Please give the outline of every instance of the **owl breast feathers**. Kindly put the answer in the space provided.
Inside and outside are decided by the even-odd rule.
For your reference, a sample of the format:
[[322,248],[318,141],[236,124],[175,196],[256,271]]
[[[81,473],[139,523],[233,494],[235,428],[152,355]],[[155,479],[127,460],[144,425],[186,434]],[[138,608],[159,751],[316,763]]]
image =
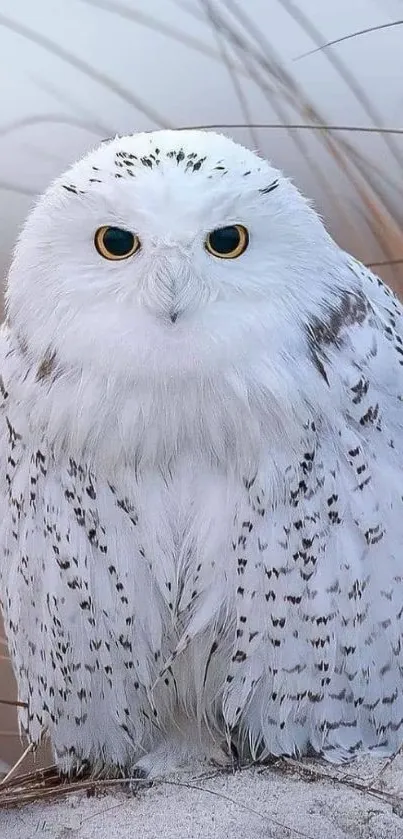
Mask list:
[[402,308],[390,289],[332,242],[315,212],[287,179],[264,160],[226,138],[211,133],[163,131],[115,138],[89,154],[50,186],[29,217],[18,242],[8,281],[6,319],[0,339],[0,594],[21,704],[20,723],[32,743],[48,732],[59,768],[70,773],[85,765],[95,773],[157,776],[197,759],[227,761],[235,749],[242,762],[313,751],[337,762],[361,752],[393,753],[403,741],[403,373]]

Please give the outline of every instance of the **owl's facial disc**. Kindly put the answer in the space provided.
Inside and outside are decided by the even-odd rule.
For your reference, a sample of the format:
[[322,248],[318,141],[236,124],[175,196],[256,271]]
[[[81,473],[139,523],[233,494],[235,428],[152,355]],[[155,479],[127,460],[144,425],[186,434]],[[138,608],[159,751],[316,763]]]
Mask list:
[[[166,323],[175,324],[182,314],[189,309],[191,294],[191,287],[195,280],[191,267],[191,262],[186,257],[186,247],[172,241],[169,246],[165,245],[163,257],[161,260],[161,244],[157,241],[146,243],[152,266],[149,275],[150,284],[155,286],[155,295],[151,295],[152,300],[148,302],[149,289],[146,288],[144,297],[148,309],[155,312]],[[203,250],[213,260],[236,260],[243,255],[249,244],[249,231],[243,224],[232,224],[218,227],[209,231],[204,238],[194,244],[199,250]],[[139,235],[127,229],[105,224],[97,229],[94,236],[94,245],[97,252],[105,261],[118,263],[136,258],[142,247],[142,243]]]
[[315,213],[311,210],[296,188],[267,162],[227,138],[203,131],[164,131],[117,138],[91,152],[51,185],[29,216],[17,248],[9,276],[7,304],[10,320],[25,337],[32,353],[40,360],[52,350],[65,368],[86,366],[105,374],[171,375],[181,372],[210,375],[232,366],[238,368],[249,353],[269,352],[270,341],[281,343],[288,323],[308,316],[323,286],[312,278],[328,276],[340,257]]

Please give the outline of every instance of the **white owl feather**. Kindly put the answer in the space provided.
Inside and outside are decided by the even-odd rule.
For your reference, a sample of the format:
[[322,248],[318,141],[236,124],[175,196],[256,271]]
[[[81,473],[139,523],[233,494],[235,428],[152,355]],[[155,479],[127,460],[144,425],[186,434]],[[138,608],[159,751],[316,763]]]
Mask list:
[[[160,774],[198,757],[224,759],[232,743],[243,760],[314,751],[336,761],[364,752],[393,753],[403,741],[403,530],[402,309],[392,292],[330,239],[320,220],[292,184],[265,161],[226,138],[211,133],[166,131],[114,139],[92,152],[49,188],[29,217],[16,248],[7,290],[7,318],[0,340],[0,567],[2,606],[21,700],[20,724],[34,743],[48,730],[59,767],[68,772],[87,764],[94,772]],[[109,234],[120,254],[102,253],[95,233],[105,226],[127,232]],[[227,252],[239,236],[239,253]],[[121,252],[125,242],[133,246],[131,255]]]

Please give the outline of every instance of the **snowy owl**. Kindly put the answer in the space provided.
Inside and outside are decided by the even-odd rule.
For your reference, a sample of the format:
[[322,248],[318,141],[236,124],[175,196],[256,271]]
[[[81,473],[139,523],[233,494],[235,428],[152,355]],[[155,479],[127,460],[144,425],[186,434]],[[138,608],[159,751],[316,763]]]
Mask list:
[[104,774],[158,776],[196,760],[264,760],[270,755],[316,753],[338,762],[361,752],[393,753],[403,741],[403,324],[401,304],[383,283],[333,242],[316,213],[289,180],[262,158],[219,134],[165,131],[114,138],[86,156],[50,186],[31,213],[19,238],[8,280],[6,321],[0,338],[0,533],[2,606],[22,707],[19,722],[33,744],[47,730],[61,772],[72,772],[83,766]]

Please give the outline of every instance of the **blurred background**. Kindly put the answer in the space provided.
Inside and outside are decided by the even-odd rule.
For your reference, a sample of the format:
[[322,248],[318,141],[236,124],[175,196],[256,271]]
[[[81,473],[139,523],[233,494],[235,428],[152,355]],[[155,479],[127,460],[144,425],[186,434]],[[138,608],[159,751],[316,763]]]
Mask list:
[[[36,195],[72,161],[110,135],[167,127],[204,126],[221,130],[273,160],[312,199],[337,242],[375,270],[400,293],[403,289],[403,81],[403,0],[173,0],[17,0],[2,0],[0,7],[0,275],[5,279],[16,235]],[[11,764],[22,751],[16,722],[14,685],[4,637],[0,642],[0,761]]]

